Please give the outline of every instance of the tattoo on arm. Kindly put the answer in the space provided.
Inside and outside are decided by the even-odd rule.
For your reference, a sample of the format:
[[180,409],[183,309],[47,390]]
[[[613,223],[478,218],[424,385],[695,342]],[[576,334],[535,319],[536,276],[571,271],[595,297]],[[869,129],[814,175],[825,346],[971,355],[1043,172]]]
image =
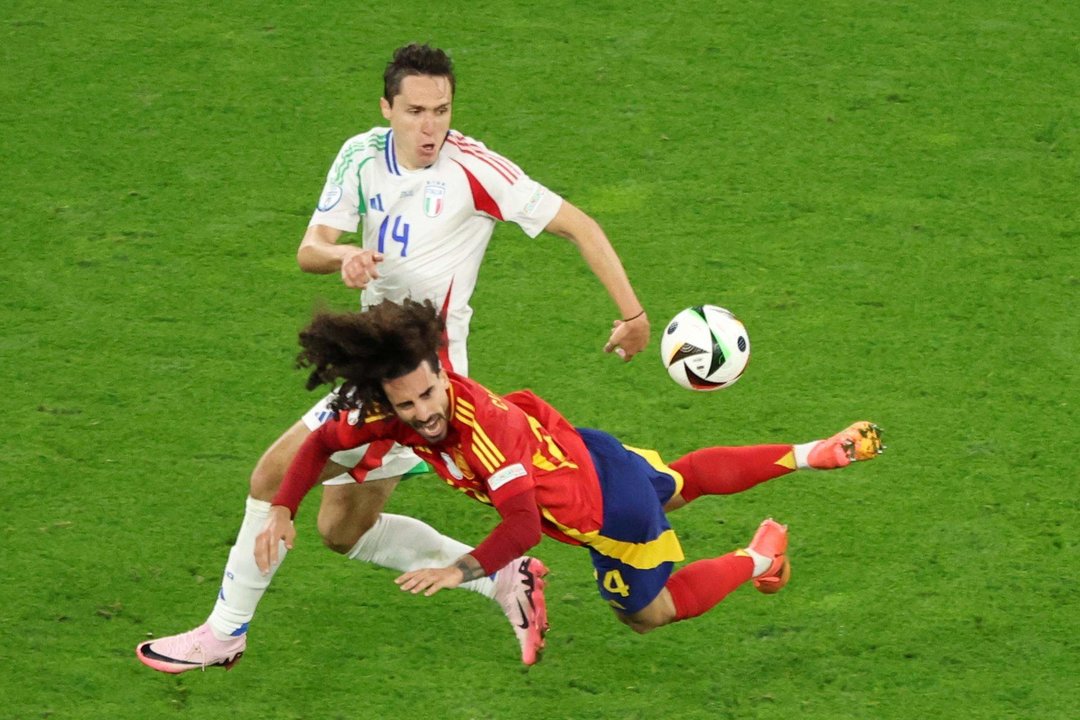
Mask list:
[[480,578],[486,575],[483,568],[473,556],[467,554],[462,556],[455,561],[454,566],[462,572],[464,578],[462,582],[466,582]]

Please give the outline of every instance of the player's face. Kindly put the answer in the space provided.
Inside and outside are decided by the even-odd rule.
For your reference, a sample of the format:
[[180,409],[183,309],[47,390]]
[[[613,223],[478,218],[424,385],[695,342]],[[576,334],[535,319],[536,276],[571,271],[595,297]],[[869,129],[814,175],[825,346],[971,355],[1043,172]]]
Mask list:
[[397,416],[404,422],[412,427],[429,442],[436,443],[444,439],[448,431],[449,394],[448,390],[449,380],[444,370],[434,372],[429,362],[425,360],[417,369],[403,376],[382,382],[383,389]]
[[412,170],[426,167],[434,163],[437,158],[450,127],[452,92],[449,78],[440,76],[417,75],[405,77],[402,81],[399,94],[392,98],[392,104],[383,97],[380,102],[383,115],[389,122],[395,137],[394,143],[399,163]]

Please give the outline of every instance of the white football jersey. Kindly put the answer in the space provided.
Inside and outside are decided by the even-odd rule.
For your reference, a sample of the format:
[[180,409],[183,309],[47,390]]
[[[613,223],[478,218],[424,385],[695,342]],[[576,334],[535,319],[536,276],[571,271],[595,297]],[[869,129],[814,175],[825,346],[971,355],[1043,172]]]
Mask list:
[[465,374],[464,344],[472,311],[469,305],[483,257],[497,220],[517,223],[529,237],[537,237],[560,209],[562,198],[527,176],[516,164],[486,148],[483,144],[451,129],[434,165],[418,170],[408,170],[397,163],[391,128],[375,128],[346,141],[331,168],[310,225],[321,224],[346,232],[362,231],[362,247],[383,253],[385,259],[377,266],[381,277],[367,286],[361,296],[363,308],[388,300],[431,300],[445,315],[450,338],[456,370]]

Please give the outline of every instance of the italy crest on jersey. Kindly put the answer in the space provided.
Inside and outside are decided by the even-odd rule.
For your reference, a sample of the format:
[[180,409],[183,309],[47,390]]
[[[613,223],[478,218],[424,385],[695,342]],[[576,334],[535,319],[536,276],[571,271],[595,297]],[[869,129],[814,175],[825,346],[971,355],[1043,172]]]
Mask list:
[[425,215],[430,218],[437,218],[441,213],[445,204],[446,188],[444,183],[440,182],[429,182],[425,185],[423,206]]

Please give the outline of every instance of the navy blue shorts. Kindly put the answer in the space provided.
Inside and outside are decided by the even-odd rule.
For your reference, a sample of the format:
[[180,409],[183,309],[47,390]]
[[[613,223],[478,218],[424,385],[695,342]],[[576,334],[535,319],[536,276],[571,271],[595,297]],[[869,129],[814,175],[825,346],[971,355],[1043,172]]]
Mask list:
[[638,612],[654,600],[664,587],[675,562],[684,559],[681,547],[662,506],[682,489],[682,477],[663,463],[657,452],[625,446],[608,433],[588,428],[577,428],[589,451],[598,475],[603,499],[603,523],[598,536],[588,544],[596,574],[597,585],[601,596],[618,611],[627,614]]

